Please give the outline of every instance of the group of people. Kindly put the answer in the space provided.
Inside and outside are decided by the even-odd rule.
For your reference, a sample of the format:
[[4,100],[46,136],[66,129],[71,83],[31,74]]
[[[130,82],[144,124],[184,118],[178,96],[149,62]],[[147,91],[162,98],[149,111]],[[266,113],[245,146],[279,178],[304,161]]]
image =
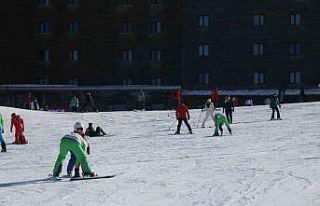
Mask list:
[[85,95],[84,99],[82,104],[80,104],[79,98],[74,94],[70,100],[69,105],[69,110],[72,112],[99,112],[99,110],[97,106],[95,104],[91,93],[89,92],[88,91]]
[[60,142],[60,149],[58,157],[54,165],[53,174],[54,177],[58,177],[62,171],[62,165],[69,151],[71,156],[67,166],[67,175],[71,177],[74,168],[74,173],[73,177],[80,177],[80,165],[82,170],[83,176],[95,176],[96,174],[92,171],[87,159],[87,155],[90,155],[90,146],[88,141],[88,137],[98,137],[105,136],[106,132],[99,126],[96,127],[96,130],[93,126],[93,123],[89,123],[87,128],[85,131],[82,122],[76,122],[74,125],[74,130],[69,134],[63,136]]

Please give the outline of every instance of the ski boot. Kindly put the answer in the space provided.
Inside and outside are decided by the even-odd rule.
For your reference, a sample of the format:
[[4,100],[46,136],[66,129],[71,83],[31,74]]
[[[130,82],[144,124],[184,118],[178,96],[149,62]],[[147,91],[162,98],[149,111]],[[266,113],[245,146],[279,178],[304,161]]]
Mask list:
[[98,175],[93,172],[84,172],[83,175],[85,177],[94,177]]
[[5,142],[1,142],[1,149],[2,147],[1,152],[7,152],[6,147],[6,146]]
[[73,178],[81,177],[80,176],[79,168],[75,168],[75,176],[74,174]]

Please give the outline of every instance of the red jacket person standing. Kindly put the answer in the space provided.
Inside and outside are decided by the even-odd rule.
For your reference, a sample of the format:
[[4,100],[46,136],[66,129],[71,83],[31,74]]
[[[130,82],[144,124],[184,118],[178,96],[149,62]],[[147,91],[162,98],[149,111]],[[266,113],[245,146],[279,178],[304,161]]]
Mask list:
[[10,131],[11,133],[14,125],[15,129],[15,141],[12,143],[17,144],[26,144],[27,142],[27,141],[23,133],[24,131],[24,122],[22,118],[14,113],[12,113],[11,116],[11,124]]
[[176,108],[176,119],[178,120],[177,131],[176,130],[175,134],[180,134],[180,130],[182,122],[183,121],[186,125],[188,128],[190,134],[192,134],[192,130],[188,122],[189,118],[190,120],[189,110],[188,112],[188,108],[181,100],[178,104],[178,106]]

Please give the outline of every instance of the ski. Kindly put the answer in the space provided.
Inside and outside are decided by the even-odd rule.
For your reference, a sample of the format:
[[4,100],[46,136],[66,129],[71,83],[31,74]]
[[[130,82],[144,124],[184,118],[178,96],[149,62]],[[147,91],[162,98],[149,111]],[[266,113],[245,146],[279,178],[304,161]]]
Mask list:
[[74,181],[87,180],[97,179],[108,178],[112,178],[116,176],[115,174],[113,175],[98,176],[88,177],[76,177],[70,178],[70,181]]

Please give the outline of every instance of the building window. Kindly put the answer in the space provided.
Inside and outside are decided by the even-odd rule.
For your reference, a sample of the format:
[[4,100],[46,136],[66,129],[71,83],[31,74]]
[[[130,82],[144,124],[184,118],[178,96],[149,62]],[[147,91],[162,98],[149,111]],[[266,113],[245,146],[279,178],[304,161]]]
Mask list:
[[290,72],[289,77],[289,83],[292,84],[300,84],[301,82],[301,73],[299,72]]
[[128,21],[122,21],[122,31],[123,33],[127,33],[132,32],[132,23]]
[[198,82],[199,84],[203,84],[208,85],[209,83],[209,74],[207,73],[200,73],[198,76]]
[[39,7],[40,6],[49,6],[49,0],[38,0]]
[[75,49],[73,50],[69,50],[69,61],[71,62],[75,62],[79,61],[79,50]]
[[206,28],[209,26],[209,16],[207,15],[200,15],[199,18],[199,27]]
[[151,61],[158,62],[161,60],[161,50],[152,50],[151,53]]
[[50,60],[50,51],[45,49],[46,50],[41,50],[39,54],[40,61],[45,62],[49,62]]
[[264,44],[262,43],[256,43],[258,44],[253,44],[253,55],[256,56],[261,56],[265,55],[265,51]]
[[123,50],[122,56],[122,60],[125,62],[129,62],[133,60],[133,51],[131,50]]
[[153,5],[159,5],[161,2],[161,0],[150,0],[150,4]]
[[301,14],[297,13],[295,14],[291,14],[290,17],[290,23],[291,25],[295,25],[296,26],[301,25]]
[[123,85],[132,85],[132,79],[128,78],[127,78],[123,80]]
[[79,33],[79,22],[77,21],[72,21],[68,22],[68,33],[72,34],[76,34]]
[[153,33],[160,33],[161,31],[161,22],[159,21],[152,21],[150,25],[150,31]]
[[79,0],[67,0],[67,6],[79,6]]
[[120,5],[123,6],[128,6],[132,5],[133,1],[131,0],[120,0]]
[[290,55],[293,56],[297,56],[301,55],[301,44],[298,42],[294,42],[290,43]]
[[199,56],[203,56],[208,57],[209,55],[209,45],[207,44],[202,44],[198,46],[199,50]]
[[254,72],[253,76],[253,80],[254,84],[264,84],[265,82],[264,76],[264,72]]
[[161,85],[162,80],[159,78],[154,78],[156,79],[152,79],[152,85],[155,86],[161,86],[162,84]]
[[256,14],[258,15],[254,15],[253,18],[253,22],[255,27],[259,27],[264,26],[264,21],[265,17],[264,19],[265,16],[262,14]]
[[72,78],[68,80],[68,84],[71,85],[78,85],[78,79],[76,78]]
[[43,21],[39,23],[38,33],[39,32],[41,34],[48,34],[49,32],[49,22],[47,21]]

